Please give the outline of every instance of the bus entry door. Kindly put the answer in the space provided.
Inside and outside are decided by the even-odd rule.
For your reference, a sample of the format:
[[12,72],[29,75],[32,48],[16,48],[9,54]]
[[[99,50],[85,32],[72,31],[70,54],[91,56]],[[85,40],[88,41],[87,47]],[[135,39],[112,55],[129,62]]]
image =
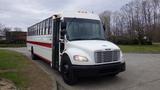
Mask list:
[[52,67],[55,69],[59,69],[59,38],[60,24],[60,18],[56,18],[55,20],[54,18],[53,31],[53,35],[52,39],[53,37],[52,42]]

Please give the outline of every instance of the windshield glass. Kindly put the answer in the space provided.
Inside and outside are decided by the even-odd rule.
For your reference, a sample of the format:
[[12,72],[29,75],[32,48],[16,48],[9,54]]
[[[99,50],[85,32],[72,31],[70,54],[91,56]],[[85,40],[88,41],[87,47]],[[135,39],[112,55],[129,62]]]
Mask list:
[[104,33],[104,31],[101,24],[99,20],[82,19],[73,18],[68,18],[64,20],[67,22],[67,26],[66,31],[67,29],[67,38],[72,41],[75,40],[105,40]]

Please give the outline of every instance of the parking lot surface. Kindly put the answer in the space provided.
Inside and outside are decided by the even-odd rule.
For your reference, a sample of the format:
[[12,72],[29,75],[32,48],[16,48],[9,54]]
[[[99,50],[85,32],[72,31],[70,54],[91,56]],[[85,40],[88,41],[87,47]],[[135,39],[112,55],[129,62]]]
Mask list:
[[[121,73],[115,77],[110,77],[92,78],[84,78],[79,81],[80,82],[73,86],[66,85],[63,81],[61,76],[60,73],[57,72],[51,69],[50,66],[43,62],[44,61],[38,60],[34,61],[35,63],[53,78],[55,78],[58,86],[58,89],[61,90],[65,89],[68,90],[160,90],[160,54],[135,54],[129,53],[131,54],[124,54],[124,57],[126,61],[126,71],[122,73]],[[8,49],[20,52],[30,57],[30,53],[25,49],[27,48],[8,48]]]

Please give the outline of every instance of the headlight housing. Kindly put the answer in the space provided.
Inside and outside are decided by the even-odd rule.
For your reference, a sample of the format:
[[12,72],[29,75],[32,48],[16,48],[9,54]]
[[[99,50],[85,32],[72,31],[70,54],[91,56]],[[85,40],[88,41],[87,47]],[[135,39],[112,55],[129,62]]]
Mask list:
[[123,64],[125,62],[122,51],[120,51],[120,59]]
[[76,55],[74,57],[73,55],[73,59],[76,61],[83,62],[88,62],[88,58],[84,57],[85,56]]
[[120,51],[120,57],[123,58],[123,54],[121,50]]

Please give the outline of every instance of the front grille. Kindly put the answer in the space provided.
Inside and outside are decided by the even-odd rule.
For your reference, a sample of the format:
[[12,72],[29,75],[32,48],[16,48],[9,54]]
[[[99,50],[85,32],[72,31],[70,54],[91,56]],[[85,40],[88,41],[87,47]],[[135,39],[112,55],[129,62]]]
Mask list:
[[95,62],[98,63],[110,62],[117,61],[120,59],[120,51],[119,50],[116,50],[112,51],[96,51],[95,54]]

